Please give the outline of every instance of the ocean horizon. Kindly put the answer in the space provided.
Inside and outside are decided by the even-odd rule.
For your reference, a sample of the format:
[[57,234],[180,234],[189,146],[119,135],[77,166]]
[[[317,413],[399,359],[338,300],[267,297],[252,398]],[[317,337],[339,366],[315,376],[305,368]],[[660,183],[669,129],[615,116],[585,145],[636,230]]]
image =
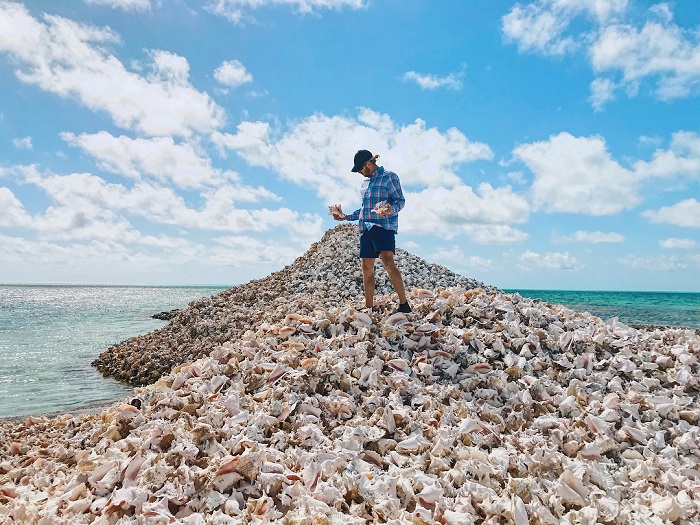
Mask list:
[[[90,364],[98,355],[109,347],[131,337],[141,335],[163,327],[167,323],[150,317],[160,312],[187,307],[189,302],[220,293],[232,286],[161,285],[31,284],[0,284],[0,380],[0,418],[65,411],[94,404],[109,403],[129,396],[134,388],[103,376]],[[556,290],[516,289],[508,288],[504,292],[565,306],[579,312],[587,312],[604,320],[615,317],[626,324],[676,326],[700,329],[700,293],[694,292]]]

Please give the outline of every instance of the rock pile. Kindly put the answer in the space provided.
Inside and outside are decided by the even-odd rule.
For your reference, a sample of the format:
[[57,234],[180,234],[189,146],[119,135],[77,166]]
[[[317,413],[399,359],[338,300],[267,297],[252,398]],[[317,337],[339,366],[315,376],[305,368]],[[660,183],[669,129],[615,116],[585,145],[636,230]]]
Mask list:
[[[700,408],[698,404],[700,337],[694,331],[678,329],[645,331],[520,296],[463,287],[412,288],[413,315],[378,315],[374,318],[333,296],[334,286],[309,279],[306,292],[287,300],[269,284],[263,310],[250,316],[236,337],[216,343],[204,358],[178,366],[151,385],[134,389],[134,396],[93,416],[28,419],[23,425],[0,424],[0,523],[34,524],[328,524],[584,524],[697,524],[700,492]],[[388,311],[388,296],[379,301]]]
[[[329,231],[303,255],[292,264],[265,278],[234,287],[212,297],[191,302],[187,308],[175,313],[168,325],[154,332],[129,339],[106,350],[93,363],[103,374],[136,385],[152,383],[175,366],[205,356],[216,346],[241,336],[252,321],[258,321],[280,305],[309,302],[319,302],[326,305],[360,304],[363,300],[362,276],[358,256],[357,228],[353,225],[343,224]],[[404,279],[406,289],[421,288],[427,289],[456,287],[493,289],[477,281],[463,277],[442,266],[430,263],[398,248],[396,261]],[[386,273],[378,262],[375,272],[377,294],[388,294],[393,290]]]

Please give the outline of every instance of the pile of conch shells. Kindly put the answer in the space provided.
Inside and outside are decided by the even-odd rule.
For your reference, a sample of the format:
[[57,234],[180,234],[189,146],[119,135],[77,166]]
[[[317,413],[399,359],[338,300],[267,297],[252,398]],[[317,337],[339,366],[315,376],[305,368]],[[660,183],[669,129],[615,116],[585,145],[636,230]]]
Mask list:
[[[215,343],[203,358],[179,365],[150,385],[135,388],[133,396],[92,416],[30,417],[22,424],[0,423],[0,523],[142,524],[443,524],[688,524],[700,521],[700,443],[698,393],[700,334],[686,329],[641,330],[514,294],[455,286],[411,289],[412,315],[392,314],[391,296],[379,296],[380,313],[369,315],[353,302],[335,300],[332,292],[316,288],[323,280],[308,281],[315,293],[267,298],[263,311],[253,312],[237,336]],[[351,235],[350,229],[332,230],[325,240]]]
[[[136,385],[150,384],[179,364],[192,361],[206,355],[216,346],[241,337],[249,327],[250,323],[264,321],[270,310],[286,304],[321,303],[338,306],[349,302],[359,305],[364,301],[357,229],[354,225],[344,224],[329,231],[302,256],[285,268],[265,278],[234,287],[212,297],[194,301],[161,330],[127,340],[106,350],[93,363],[102,373]],[[396,259],[407,289],[417,288],[432,289],[439,287],[486,288],[482,283],[456,274],[442,266],[432,264],[398,248]],[[382,265],[378,262],[375,274],[378,294],[388,294],[394,290]]]

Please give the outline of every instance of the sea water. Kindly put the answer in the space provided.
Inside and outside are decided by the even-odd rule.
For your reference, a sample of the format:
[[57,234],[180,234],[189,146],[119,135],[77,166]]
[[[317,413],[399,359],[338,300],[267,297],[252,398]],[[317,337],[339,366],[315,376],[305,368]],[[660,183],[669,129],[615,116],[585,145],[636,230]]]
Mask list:
[[164,311],[185,307],[191,301],[223,291],[225,287],[157,287],[0,285],[0,417],[48,413],[93,405],[100,405],[126,397],[133,391],[132,387],[104,377],[90,364],[98,355],[112,345],[134,336],[144,334],[162,327],[166,322],[152,319],[151,315]]
[[549,290],[513,289],[506,292],[516,292],[525,297],[541,300],[555,304],[560,304],[579,312],[587,312],[604,320],[616,317],[621,321],[628,324],[672,326],[694,328],[700,328],[700,293],[682,292],[612,291],[571,291]]

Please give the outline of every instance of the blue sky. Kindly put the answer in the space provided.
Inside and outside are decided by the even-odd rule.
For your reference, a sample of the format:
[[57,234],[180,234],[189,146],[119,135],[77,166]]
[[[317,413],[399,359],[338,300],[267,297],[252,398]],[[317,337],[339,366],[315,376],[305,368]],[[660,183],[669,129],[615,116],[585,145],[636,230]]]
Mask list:
[[201,2],[144,0],[0,1],[0,283],[233,284],[259,278],[291,262],[336,223],[327,214],[327,205],[341,203],[347,212],[358,207],[361,176],[349,172],[356,149],[380,153],[379,163],[399,174],[408,201],[399,218],[398,245],[430,261],[502,288],[700,291],[700,4],[696,2],[634,2],[623,0],[544,0],[513,2],[482,0],[213,0]]

